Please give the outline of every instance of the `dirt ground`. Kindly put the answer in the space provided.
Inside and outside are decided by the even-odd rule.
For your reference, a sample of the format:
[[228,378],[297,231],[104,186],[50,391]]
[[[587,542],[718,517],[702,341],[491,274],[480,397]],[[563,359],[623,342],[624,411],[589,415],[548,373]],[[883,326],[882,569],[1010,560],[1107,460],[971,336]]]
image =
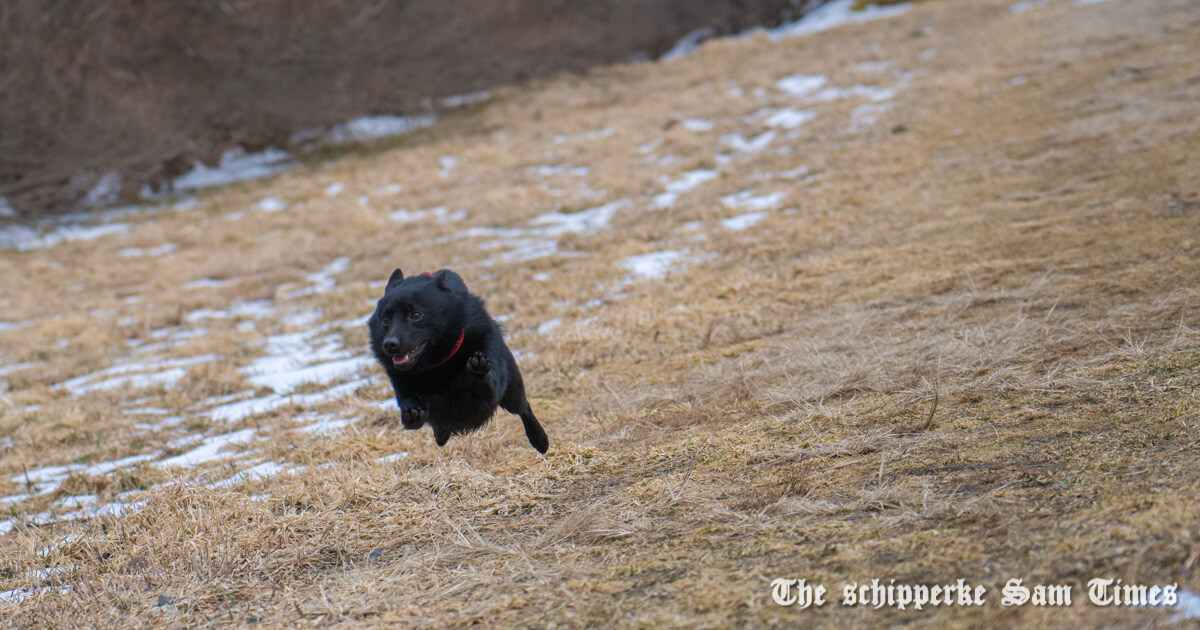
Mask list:
[[[685,59],[614,67],[497,91],[492,102],[399,140],[201,196],[189,209],[119,218],[127,232],[0,256],[0,345],[0,384],[0,495],[34,494],[0,505],[12,531],[0,537],[0,589],[29,589],[27,598],[0,608],[14,627],[306,626],[543,627],[1173,627],[1180,612],[1090,604],[1086,585],[1097,578],[1199,592],[1200,520],[1200,151],[1200,15],[1191,1],[928,1],[894,16],[798,37],[753,36],[710,42]],[[517,418],[499,414],[483,432],[437,448],[427,432],[402,432],[384,377],[369,361],[341,380],[295,387],[291,403],[229,421],[210,411],[221,397],[267,401],[286,392],[254,381],[263,341],[319,329],[354,357],[366,356],[364,317],[395,266],[408,272],[453,267],[503,320],[552,448],[544,459],[528,446]],[[987,588],[986,604],[902,609],[841,605],[843,586],[872,580],[933,586],[963,581]],[[83,390],[58,385],[128,361],[190,359],[176,385]],[[1002,606],[1001,589],[1013,577],[1031,585],[1071,585],[1072,606]],[[802,578],[828,587],[832,603],[804,610],[772,602],[775,578]],[[145,455],[112,471],[74,472],[42,496],[30,472],[68,463],[92,464]],[[183,467],[155,464],[229,432],[243,432],[218,461]],[[83,519],[77,496],[117,508]],[[272,475],[230,477],[268,462],[287,469]],[[330,417],[344,422],[329,433],[304,429]],[[348,382],[351,396],[321,393]]]

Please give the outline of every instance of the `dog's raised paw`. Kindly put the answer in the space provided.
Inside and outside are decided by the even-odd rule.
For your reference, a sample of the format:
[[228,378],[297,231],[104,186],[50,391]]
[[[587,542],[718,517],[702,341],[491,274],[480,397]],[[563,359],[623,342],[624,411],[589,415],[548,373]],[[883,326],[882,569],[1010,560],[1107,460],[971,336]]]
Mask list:
[[491,363],[487,356],[481,352],[476,352],[468,358],[466,368],[472,375],[481,376],[488,373],[491,369]]
[[410,430],[415,430],[421,428],[425,423],[427,419],[427,411],[418,407],[407,407],[401,410],[401,418],[404,428]]

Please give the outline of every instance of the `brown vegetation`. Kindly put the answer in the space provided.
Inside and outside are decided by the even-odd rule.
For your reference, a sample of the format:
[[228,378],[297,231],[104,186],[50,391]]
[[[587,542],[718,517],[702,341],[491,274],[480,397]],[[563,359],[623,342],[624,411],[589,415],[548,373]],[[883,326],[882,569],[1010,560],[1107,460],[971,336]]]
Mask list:
[[[61,494],[149,487],[144,508],[126,515],[41,526],[22,524],[0,540],[0,589],[65,585],[0,609],[11,625],[137,627],[220,625],[490,627],[886,627],[1139,627],[1168,625],[1169,612],[1091,606],[1080,589],[1094,576],[1200,590],[1194,564],[1200,553],[1200,310],[1200,196],[1198,132],[1200,17],[1189,0],[1118,1],[1086,6],[1052,0],[1044,8],[1013,14],[1008,1],[926,2],[897,17],[796,39],[714,40],[688,59],[617,67],[498,91],[494,102],[390,146],[205,195],[194,210],[143,217],[129,234],[0,256],[0,319],[30,324],[1,334],[5,362],[32,362],[0,397],[1,495],[22,492],[22,470],[165,450],[185,430],[140,431],[125,407],[154,405],[188,417],[187,432],[211,435],[254,426],[259,439],[230,448],[307,469],[221,490],[203,485],[246,467],[236,459],[185,471],[136,466],[117,478],[75,478],[66,489],[7,508],[18,517],[52,509]],[[231,365],[196,366],[178,389],[94,392],[74,399],[53,384],[106,366],[160,326],[199,328],[185,314],[243,299],[276,299],[276,317],[220,320],[160,356],[224,355],[226,364],[246,365],[264,334],[301,330],[284,316],[318,307],[325,322],[365,315],[382,279],[397,264],[408,270],[454,267],[506,322],[537,412],[554,444],[545,459],[531,452],[515,418],[500,416],[483,432],[438,449],[427,434],[397,431],[383,379],[315,410],[292,405],[230,425],[187,414],[196,400],[252,388]],[[876,578],[934,585],[963,578],[990,588],[986,606],[899,611],[831,606],[801,612],[771,603],[771,578],[808,578],[830,586]],[[733,153],[721,136],[765,132],[759,109],[797,106],[775,83],[793,73],[828,74],[830,85],[874,84],[897,91],[888,108],[861,111],[863,96],[810,104],[819,117],[757,152]],[[446,238],[467,227],[521,227],[543,212],[579,210],[628,199],[605,232],[563,235],[557,245],[576,254],[493,264],[487,237]],[[1075,586],[1075,604],[1067,608],[1001,607],[997,590],[1011,577]],[[723,197],[747,190],[789,193],[781,206],[746,231],[725,230]],[[668,277],[626,282],[626,257],[671,249],[689,252]],[[351,258],[333,291],[286,300],[289,288],[340,255]],[[655,211],[649,199],[685,171],[713,167],[720,175]],[[358,419],[342,433],[314,437],[294,430],[312,410]],[[469,210],[464,221],[397,223],[389,212],[437,207]],[[171,256],[126,258],[119,249],[177,243]],[[537,174],[529,166],[588,166],[587,175]],[[278,213],[248,210],[266,195],[291,203]],[[364,329],[335,330],[348,348],[365,348]],[[201,277],[240,281],[214,290],[184,288]],[[459,158],[449,178],[438,175],[443,155]],[[711,120],[711,131],[690,131],[682,120]]]

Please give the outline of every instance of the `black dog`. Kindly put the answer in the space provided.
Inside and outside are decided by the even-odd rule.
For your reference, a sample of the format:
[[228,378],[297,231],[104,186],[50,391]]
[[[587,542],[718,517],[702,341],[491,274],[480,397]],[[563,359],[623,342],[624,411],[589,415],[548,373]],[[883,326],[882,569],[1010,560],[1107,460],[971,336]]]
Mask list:
[[405,278],[397,268],[392,274],[374,313],[367,322],[373,352],[391,380],[405,429],[415,430],[427,423],[432,427],[437,446],[443,446],[452,435],[469,433],[484,427],[498,406],[521,417],[529,442],[540,452],[545,454],[549,445],[548,438],[532,412],[516,361],[504,342],[498,325],[487,313],[482,300],[469,292],[463,280],[454,272],[446,270]]

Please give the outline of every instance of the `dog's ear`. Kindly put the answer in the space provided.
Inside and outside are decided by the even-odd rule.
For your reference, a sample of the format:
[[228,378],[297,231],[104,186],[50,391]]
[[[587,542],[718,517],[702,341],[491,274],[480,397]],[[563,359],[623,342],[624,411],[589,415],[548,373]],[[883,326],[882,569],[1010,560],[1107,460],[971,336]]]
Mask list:
[[443,269],[438,271],[433,275],[438,287],[453,292],[468,293],[466,285],[459,275],[454,272],[447,269]]
[[405,279],[401,269],[397,268],[392,273],[385,289],[385,293],[390,291],[401,283]]

